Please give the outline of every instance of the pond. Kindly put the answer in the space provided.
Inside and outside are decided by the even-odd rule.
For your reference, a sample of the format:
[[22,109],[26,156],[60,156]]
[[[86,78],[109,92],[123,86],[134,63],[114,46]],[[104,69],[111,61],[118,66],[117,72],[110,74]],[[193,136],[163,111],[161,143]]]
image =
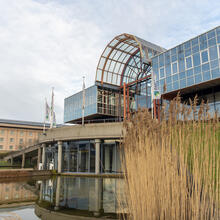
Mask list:
[[125,208],[122,208],[122,202],[119,206],[118,197],[123,198],[124,180],[120,178],[93,178],[81,177],[59,176],[55,176],[51,178],[29,179],[1,180],[0,185],[0,220],[7,219],[21,220],[52,219],[92,219],[96,218],[105,219],[117,219],[119,214],[125,213]]

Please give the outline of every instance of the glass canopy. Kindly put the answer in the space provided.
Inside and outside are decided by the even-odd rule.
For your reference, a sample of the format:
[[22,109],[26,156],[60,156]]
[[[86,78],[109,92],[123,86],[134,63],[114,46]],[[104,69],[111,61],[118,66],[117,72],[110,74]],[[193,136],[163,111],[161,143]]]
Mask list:
[[137,80],[145,76],[150,73],[151,67],[151,58],[156,55],[160,53],[165,51],[165,49],[161,47],[129,34],[122,34],[115,37],[106,47],[103,52],[101,56],[97,67],[96,76],[96,81],[102,84],[109,84],[118,86],[122,86],[124,82],[127,83]]

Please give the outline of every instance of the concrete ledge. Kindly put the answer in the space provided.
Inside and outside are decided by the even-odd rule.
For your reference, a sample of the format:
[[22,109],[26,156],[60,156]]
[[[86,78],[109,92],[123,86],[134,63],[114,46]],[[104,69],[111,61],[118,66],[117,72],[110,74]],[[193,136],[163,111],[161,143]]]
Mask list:
[[3,169],[5,170],[0,170],[0,178],[10,178],[25,177],[42,176],[48,176],[52,175],[51,171],[45,170],[41,170],[25,169]]
[[59,175],[66,176],[84,177],[92,177],[96,178],[94,177],[109,178],[124,178],[124,174],[120,174],[108,173],[110,174],[106,173],[101,174],[89,173],[59,173]]
[[[106,218],[104,218],[88,217],[72,215],[59,212],[51,211],[41,207],[40,206],[36,204],[35,207],[35,213],[40,219],[45,220],[77,220],[98,220],[96,219],[102,220],[106,220]],[[113,218],[112,220],[114,220]]]

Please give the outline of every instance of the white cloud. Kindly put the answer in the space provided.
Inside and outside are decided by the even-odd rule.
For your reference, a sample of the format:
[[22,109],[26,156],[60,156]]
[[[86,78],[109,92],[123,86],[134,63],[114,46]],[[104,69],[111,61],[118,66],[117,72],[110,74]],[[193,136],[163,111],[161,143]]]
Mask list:
[[82,76],[86,74],[86,85],[92,85],[94,81],[96,68],[99,58],[105,46],[114,36],[125,32],[131,33],[164,47],[169,48],[218,25],[220,20],[219,10],[220,6],[220,1],[196,0],[192,1],[188,0],[183,1],[177,0],[157,0],[153,1],[139,0],[135,1],[129,0],[113,0],[109,1],[97,0],[85,0],[81,1],[63,0],[0,0],[0,97],[1,103],[0,118],[8,118],[39,121],[43,121],[44,97],[49,95],[51,87],[55,86],[55,98],[58,123],[63,121],[63,99],[82,88]]

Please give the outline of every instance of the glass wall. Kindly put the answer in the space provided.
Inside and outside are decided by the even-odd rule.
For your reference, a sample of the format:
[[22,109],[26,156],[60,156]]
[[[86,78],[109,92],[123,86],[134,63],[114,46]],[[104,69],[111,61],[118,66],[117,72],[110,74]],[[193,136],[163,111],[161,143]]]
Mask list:
[[159,89],[161,94],[170,92],[188,87],[204,82],[215,79],[220,78],[220,26],[210,31],[192,39],[159,55],[152,58],[153,73],[155,74],[156,78],[156,84]]
[[[81,90],[80,92],[73,95],[69,97],[64,100],[64,121],[65,123],[73,120],[81,119],[82,117],[82,113],[83,97],[83,93]],[[95,84],[94,86],[90,87],[85,90],[85,117],[91,115],[96,114],[97,112],[97,87]]]

